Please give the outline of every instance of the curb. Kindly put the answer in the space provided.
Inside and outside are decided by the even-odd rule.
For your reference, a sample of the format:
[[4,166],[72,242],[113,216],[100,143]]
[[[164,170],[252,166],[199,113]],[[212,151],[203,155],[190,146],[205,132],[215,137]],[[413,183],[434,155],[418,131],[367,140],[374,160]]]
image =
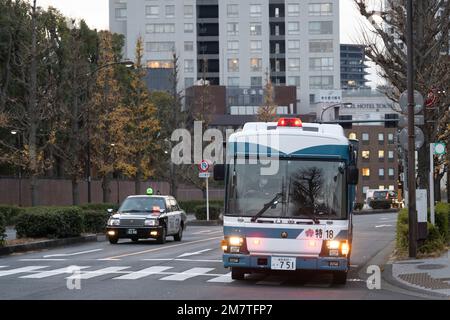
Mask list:
[[223,224],[224,223],[220,220],[213,220],[209,221],[201,220],[193,220],[186,222],[187,227],[188,226],[222,226]]
[[29,251],[43,250],[44,249],[57,247],[86,242],[91,242],[98,241],[97,235],[93,234],[95,235],[90,235],[71,238],[63,239],[47,240],[30,243],[8,246],[4,247],[0,247],[0,256],[7,255],[15,253],[21,253]]
[[353,214],[356,215],[367,215],[376,214],[393,213],[398,213],[399,211],[399,209],[375,209],[373,210],[369,210],[353,211]]

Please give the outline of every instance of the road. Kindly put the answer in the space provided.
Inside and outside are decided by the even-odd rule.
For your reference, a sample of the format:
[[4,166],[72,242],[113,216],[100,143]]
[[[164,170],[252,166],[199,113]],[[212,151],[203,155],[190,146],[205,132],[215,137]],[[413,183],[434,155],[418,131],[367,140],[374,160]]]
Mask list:
[[[331,277],[327,274],[314,275],[310,274],[274,274],[270,275],[252,274],[244,281],[232,281],[229,270],[222,267],[220,244],[222,237],[222,227],[188,227],[182,242],[169,241],[163,245],[155,244],[152,240],[135,243],[123,240],[116,246],[104,241],[71,246],[67,247],[0,258],[0,300],[19,299],[35,300],[72,299],[94,300],[115,299],[136,300],[140,299],[151,300],[155,299],[172,300],[229,300],[326,299],[413,299],[414,297],[386,289],[376,290],[368,290],[364,279],[360,279],[361,270],[370,259],[389,244],[395,237],[396,213],[354,216],[354,235],[352,265],[347,285],[343,286],[331,285]],[[76,283],[68,272],[68,266],[79,266],[81,271],[80,289],[69,290],[67,284],[75,286]]]

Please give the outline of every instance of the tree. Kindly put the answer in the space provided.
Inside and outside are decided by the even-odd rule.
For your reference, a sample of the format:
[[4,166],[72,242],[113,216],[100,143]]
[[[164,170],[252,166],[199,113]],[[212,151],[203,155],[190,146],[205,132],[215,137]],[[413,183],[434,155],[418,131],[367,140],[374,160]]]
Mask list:
[[[425,97],[431,92],[450,92],[450,77],[449,40],[448,36],[450,27],[450,2],[439,0],[425,0],[423,1],[413,1],[413,16],[414,38],[413,44],[415,89],[422,93]],[[359,12],[372,26],[371,32],[363,32],[362,41],[366,46],[366,54],[380,69],[380,76],[384,78],[392,89],[387,94],[392,100],[397,101],[401,92],[406,90],[407,69],[406,56],[406,0],[388,0],[384,9],[381,5],[373,6],[369,0],[354,0]],[[433,142],[440,138],[445,138],[449,144],[449,137],[445,133],[449,131],[448,124],[450,117],[448,107],[450,103],[450,96],[446,94],[439,94],[432,106],[425,111],[425,124],[423,128],[426,142],[418,157],[418,180],[420,188],[428,188],[429,160],[429,152],[428,143]],[[446,164],[448,172],[449,163],[448,158]]]
[[156,136],[160,129],[159,122],[157,118],[156,109],[150,98],[149,92],[144,79],[146,75],[146,71],[143,65],[143,39],[139,37],[136,44],[136,54],[135,69],[131,73],[130,82],[125,94],[125,98],[122,104],[113,113],[112,117],[118,120],[118,130],[123,132],[124,136],[123,141],[118,141],[118,147],[123,151],[122,168],[126,176],[134,177],[135,185],[135,194],[140,194],[140,185],[143,178],[148,178],[154,174],[154,169],[153,165],[155,158],[155,153],[158,153],[160,149],[156,143]]
[[264,96],[263,105],[259,108],[257,116],[258,121],[265,122],[270,122],[275,120],[277,106],[274,101],[274,89],[271,80],[267,71],[266,72],[266,76],[264,90]]

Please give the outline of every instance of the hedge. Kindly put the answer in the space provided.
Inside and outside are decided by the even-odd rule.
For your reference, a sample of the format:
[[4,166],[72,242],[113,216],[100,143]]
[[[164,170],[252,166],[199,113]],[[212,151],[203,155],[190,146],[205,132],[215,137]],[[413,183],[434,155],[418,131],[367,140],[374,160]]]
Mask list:
[[[186,213],[190,214],[195,212],[196,207],[201,206],[203,206],[202,205],[206,207],[206,200],[190,200],[188,201],[180,201],[178,202],[180,206]],[[209,201],[210,205],[221,206],[223,207],[225,201],[221,200],[211,200]]]
[[0,205],[0,214],[3,214],[5,220],[4,222],[7,226],[15,224],[15,220],[24,209],[16,206],[2,205]]
[[83,222],[84,226],[83,230],[87,233],[101,233],[105,232],[106,225],[110,215],[109,213],[105,211],[89,210],[84,210],[86,211],[82,211]]
[[450,204],[448,203],[443,203],[441,202],[436,204],[435,211],[435,221],[441,235],[448,241],[450,241],[449,227],[450,219]]
[[35,207],[31,208],[28,208],[17,217],[16,228],[18,238],[27,237],[35,238],[37,237],[60,238],[77,237],[83,232],[83,217],[82,210],[78,207]]
[[[437,226],[433,226],[430,222],[427,226],[428,232],[428,236],[423,244],[419,245],[418,250],[419,253],[426,254],[435,252],[443,250],[445,247],[445,239],[441,233]],[[398,216],[397,225],[396,246],[399,251],[403,253],[408,250],[409,238],[408,209],[401,209]]]
[[5,231],[6,233],[6,224],[5,222],[6,220],[3,213],[0,213],[0,246],[3,246],[5,241],[6,236]]
[[[219,216],[222,212],[223,211],[223,207],[219,205],[215,204],[210,204],[209,209],[210,220],[218,220]],[[207,218],[206,209],[206,205],[201,205],[194,208],[194,210],[195,216],[197,220],[206,220]]]

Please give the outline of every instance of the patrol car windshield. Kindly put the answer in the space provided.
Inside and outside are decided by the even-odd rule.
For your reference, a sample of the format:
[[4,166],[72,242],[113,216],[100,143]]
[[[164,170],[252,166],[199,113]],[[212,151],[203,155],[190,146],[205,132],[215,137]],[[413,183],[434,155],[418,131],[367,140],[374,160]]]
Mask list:
[[164,198],[152,197],[133,197],[131,198],[127,198],[122,204],[119,209],[119,212],[124,214],[129,213],[146,214],[163,209],[165,211],[165,203]]
[[345,166],[343,162],[297,160],[280,159],[277,173],[270,175],[261,175],[261,169],[266,166],[259,164],[240,164],[230,165],[227,189],[227,195],[226,214],[237,216],[265,217],[318,219],[346,219],[346,207]]

